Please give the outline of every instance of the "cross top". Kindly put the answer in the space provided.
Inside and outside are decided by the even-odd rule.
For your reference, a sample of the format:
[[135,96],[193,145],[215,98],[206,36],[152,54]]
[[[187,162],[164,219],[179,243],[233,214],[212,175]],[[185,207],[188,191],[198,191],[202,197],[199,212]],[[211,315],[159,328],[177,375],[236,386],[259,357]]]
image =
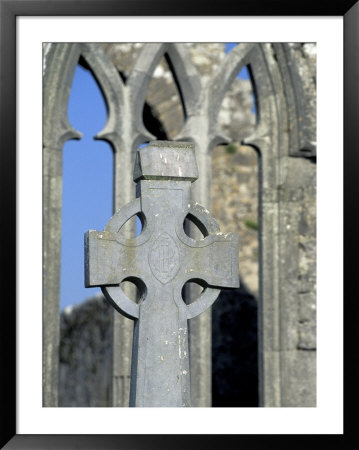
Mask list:
[[[211,306],[218,296],[221,288],[239,287],[238,264],[238,237],[235,233],[222,234],[217,224],[206,209],[190,200],[191,183],[199,177],[194,152],[194,144],[185,142],[154,141],[137,152],[133,179],[137,182],[137,198],[116,212],[102,232],[89,230],[85,236],[85,287],[101,286],[104,294],[113,307],[125,316],[135,320],[131,374],[130,406],[190,406],[190,392],[187,320],[197,316]],[[141,234],[134,239],[125,239],[120,231],[124,224],[135,215],[140,216],[143,226]],[[188,305],[182,299],[182,288],[187,281],[196,281],[205,288],[197,300]],[[132,281],[139,289],[142,298],[136,303],[128,298],[121,289],[120,283],[127,280]],[[184,221],[186,217],[196,224],[204,236],[202,239],[193,239],[184,232]]]

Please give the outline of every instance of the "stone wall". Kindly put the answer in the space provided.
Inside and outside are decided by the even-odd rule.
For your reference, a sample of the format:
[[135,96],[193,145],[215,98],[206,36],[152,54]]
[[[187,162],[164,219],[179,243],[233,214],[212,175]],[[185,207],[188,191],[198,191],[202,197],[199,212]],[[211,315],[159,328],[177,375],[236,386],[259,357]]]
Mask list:
[[65,308],[61,315],[60,328],[60,372],[59,395],[59,406],[72,407],[76,406],[87,407],[95,406],[100,407],[109,406],[110,373],[111,357],[111,337],[112,333],[111,306],[107,303],[102,295],[98,295],[72,307]]
[[[297,154],[280,156],[281,181],[275,193],[266,192],[258,194],[260,167],[260,157],[252,147],[241,145],[242,141],[253,133],[256,121],[253,111],[253,95],[250,81],[236,78],[223,101],[219,116],[221,129],[232,141],[229,145],[215,147],[212,156],[211,212],[223,231],[238,231],[240,238],[240,268],[241,288],[233,292],[223,292],[213,307],[212,320],[213,349],[212,354],[213,406],[258,406],[258,341],[257,316],[260,287],[258,260],[261,250],[257,242],[261,227],[258,216],[259,198],[268,205],[280,198],[280,214],[275,226],[281,231],[279,254],[272,257],[280,267],[280,260],[288,261],[280,277],[282,281],[278,289],[279,320],[281,324],[281,341],[278,348],[267,353],[264,348],[264,358],[275,359],[278,351],[282,356],[282,373],[276,372],[275,364],[268,363],[268,367],[274,367],[270,381],[265,384],[281,392],[282,398],[277,401],[283,406],[315,406],[315,349],[316,345],[315,286],[315,208],[316,163],[314,158],[300,158],[301,132],[291,134],[292,148],[297,148]],[[109,352],[112,327],[110,308],[101,296],[64,311],[61,318],[60,377],[60,406],[106,406],[109,402],[110,356]],[[163,58],[154,70],[147,94],[144,110],[144,124],[159,139],[173,139],[181,128],[185,117],[169,60]],[[290,44],[288,48],[294,62],[299,66],[304,88],[303,99],[308,98],[299,105],[305,123],[315,123],[315,47],[311,44]],[[208,80],[225,56],[223,44],[187,44],[193,62],[204,81]],[[125,80],[144,44],[102,44],[105,51],[115,64]],[[312,152],[316,139],[313,125],[306,134],[307,140],[301,149],[305,152]],[[271,317],[264,317],[261,326],[268,330],[272,328]],[[285,56],[277,54],[276,61]]]

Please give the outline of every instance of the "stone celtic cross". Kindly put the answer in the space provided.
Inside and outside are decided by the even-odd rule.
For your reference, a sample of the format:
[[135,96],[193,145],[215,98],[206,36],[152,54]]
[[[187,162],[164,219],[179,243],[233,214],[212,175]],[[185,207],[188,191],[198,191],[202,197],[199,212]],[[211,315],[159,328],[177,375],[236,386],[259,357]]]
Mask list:
[[[235,233],[222,234],[217,224],[206,209],[190,200],[190,186],[199,177],[192,143],[183,142],[155,141],[138,151],[133,178],[137,183],[138,198],[115,213],[106,226],[104,231],[88,231],[85,236],[85,287],[100,286],[108,301],[122,314],[135,320],[131,373],[130,406],[143,407],[156,407],[160,406],[175,407],[190,406],[190,373],[188,347],[187,321],[205,311],[217,298],[221,288],[234,288],[239,286],[238,263],[238,237]],[[130,239],[124,238],[119,230],[134,215],[140,216],[144,227],[138,237]],[[187,305],[182,298],[182,288],[187,281],[194,281],[205,287],[198,299]],[[142,296],[138,302],[130,301],[119,285],[125,280],[132,281],[138,288]],[[197,225],[204,236],[200,239],[193,239],[184,232],[185,217]]]

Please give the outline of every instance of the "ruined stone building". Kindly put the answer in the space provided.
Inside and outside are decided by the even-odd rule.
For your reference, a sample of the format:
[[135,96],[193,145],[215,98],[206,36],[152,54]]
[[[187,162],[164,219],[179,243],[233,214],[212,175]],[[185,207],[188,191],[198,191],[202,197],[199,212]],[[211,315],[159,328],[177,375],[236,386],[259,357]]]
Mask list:
[[[43,148],[44,206],[43,303],[43,400],[45,406],[127,406],[131,355],[132,322],[116,313],[100,295],[59,314],[62,168],[62,148],[67,140],[80,137],[68,122],[67,107],[75,67],[79,63],[92,72],[101,89],[108,106],[108,122],[99,137],[111,143],[114,154],[114,206],[116,210],[134,198],[133,168],[136,151],[142,143],[155,139],[194,141],[200,178],[193,186],[192,198],[210,210],[224,232],[235,231],[240,235],[239,267],[241,287],[233,292],[223,291],[212,309],[190,323],[192,406],[278,406],[316,406],[316,45],[311,43],[301,44],[239,44],[226,54],[223,43],[164,44],[118,43],[44,44],[44,117]],[[195,297],[199,287],[189,286],[187,295]],[[243,68],[248,69],[249,79],[237,78]]]

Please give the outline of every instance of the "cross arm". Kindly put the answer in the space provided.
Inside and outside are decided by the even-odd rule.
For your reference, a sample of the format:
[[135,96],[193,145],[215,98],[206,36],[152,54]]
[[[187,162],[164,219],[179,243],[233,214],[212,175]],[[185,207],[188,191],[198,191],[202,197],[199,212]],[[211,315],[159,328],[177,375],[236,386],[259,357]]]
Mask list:
[[122,245],[116,238],[116,233],[105,231],[97,231],[91,230],[85,233],[85,287],[89,287],[113,285],[118,285],[126,278],[134,274],[138,274],[137,259],[140,255],[141,251],[140,247]]
[[188,253],[186,268],[185,273],[187,280],[192,279],[204,280],[209,286],[223,288],[235,288],[239,287],[238,265],[238,251],[239,245],[237,233],[229,233],[225,234],[220,232],[216,232],[201,240],[193,240],[193,246]]

